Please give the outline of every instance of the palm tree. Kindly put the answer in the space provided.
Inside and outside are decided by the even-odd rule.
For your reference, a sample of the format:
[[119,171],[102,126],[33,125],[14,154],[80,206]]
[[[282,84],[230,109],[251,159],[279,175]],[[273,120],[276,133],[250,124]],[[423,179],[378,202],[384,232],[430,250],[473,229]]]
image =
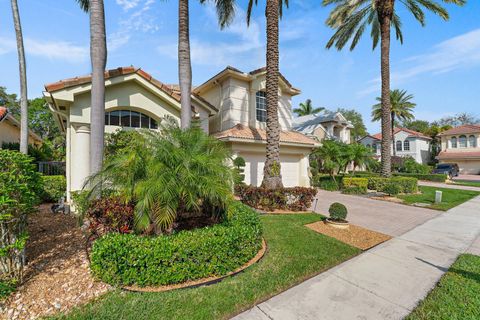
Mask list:
[[[278,119],[278,100],[279,78],[279,20],[282,16],[283,6],[284,2],[288,9],[288,0],[266,0],[266,8],[265,12],[266,18],[266,80],[266,104],[267,111],[266,128],[267,139],[266,150],[266,158],[263,177],[262,186],[268,189],[283,188],[280,166],[280,148],[279,144],[280,136],[280,127]],[[257,0],[249,0],[247,12],[247,23],[249,26],[253,3],[258,4]]]
[[[392,26],[395,31],[397,40],[403,43],[403,37],[401,29],[401,20],[397,12],[398,7],[394,7],[395,0],[323,0],[323,5],[335,5],[327,20],[327,25],[336,30],[334,34],[327,44],[327,48],[334,46],[340,51],[351,38],[350,50],[354,49],[369,24],[371,28],[371,36],[373,40],[373,48],[374,50],[380,41],[381,51],[381,70],[382,138],[381,158],[382,162],[382,176],[391,176],[391,162],[390,147],[391,139],[390,98],[390,36]],[[449,19],[448,11],[436,1],[430,0],[406,0],[397,2],[404,5],[407,9],[421,25],[425,26],[425,9],[438,15],[445,20]],[[459,5],[465,4],[466,0],[440,0],[445,3],[453,3]]]
[[[191,103],[192,74],[190,50],[189,23],[189,0],[179,0],[179,7],[178,50],[178,61],[179,83],[181,95],[181,128],[185,129],[190,127],[192,118]],[[230,24],[233,19],[235,11],[234,6],[235,2],[230,0],[216,0],[215,2],[219,23],[222,29],[226,26]],[[200,0],[200,4],[204,4],[207,0]]]
[[21,114],[20,129],[20,152],[27,154],[28,152],[28,105],[27,86],[26,63],[24,47],[22,30],[19,11],[17,0],[11,0],[12,13],[14,22],[14,27],[16,35],[17,48],[19,65],[20,85],[20,92],[21,90],[20,99]]
[[300,107],[295,109],[292,111],[298,115],[298,116],[302,116],[320,113],[322,111],[326,109],[322,107],[315,108],[313,107],[311,99],[307,99],[304,103],[300,103],[299,106]]
[[106,37],[105,22],[104,5],[103,0],[77,0],[83,10],[90,13],[90,50],[92,70],[91,108],[90,158],[90,173],[94,174],[102,169],[104,148],[105,116],[105,71],[107,56]]
[[[393,155],[396,156],[396,150],[394,133],[394,129],[396,120],[403,122],[413,120],[414,118],[412,111],[416,104],[412,102],[413,96],[412,94],[407,94],[406,90],[395,89],[390,92],[390,100],[391,108],[390,117],[392,126],[391,127],[393,150]],[[379,96],[375,99],[380,102],[372,107],[372,121],[379,121],[382,117],[382,100]]]
[[356,167],[361,167],[365,165],[370,161],[373,159],[372,156],[372,150],[364,145],[359,143],[354,143],[349,145],[350,149],[351,159],[353,166],[352,175],[355,174]]

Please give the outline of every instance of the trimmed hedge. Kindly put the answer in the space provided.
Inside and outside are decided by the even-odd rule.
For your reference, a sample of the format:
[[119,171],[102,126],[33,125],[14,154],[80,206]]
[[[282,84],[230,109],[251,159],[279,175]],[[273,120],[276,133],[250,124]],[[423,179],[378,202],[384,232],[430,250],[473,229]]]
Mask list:
[[390,178],[376,177],[368,177],[368,189],[388,193],[390,193],[386,190],[391,191],[395,188],[390,187],[391,184],[398,185],[399,193],[414,193],[418,191],[418,181],[416,178],[404,177],[394,177]]
[[343,177],[343,192],[346,193],[356,194],[367,193],[368,179],[368,178],[347,177]]
[[446,174],[425,174],[405,173],[394,173],[393,176],[410,177],[417,178],[418,180],[422,180],[436,182],[440,182],[444,183],[447,179],[448,178]]
[[271,190],[259,187],[247,185],[237,185],[235,188],[235,194],[240,197],[241,201],[251,207],[273,211],[277,209],[296,211],[304,211],[309,209],[317,192],[315,188],[301,187],[284,188]]
[[232,214],[230,218],[222,223],[209,227],[179,232],[169,236],[147,237],[130,234],[109,233],[94,242],[91,255],[91,270],[96,277],[110,284],[119,285],[159,286],[180,283],[212,276],[221,276],[233,271],[246,263],[256,255],[262,245],[262,231],[260,219],[255,211],[236,201],[232,206]]
[[66,178],[62,175],[56,175],[52,176],[42,176],[43,186],[43,191],[41,197],[44,202],[57,202],[61,198],[65,196],[66,188]]

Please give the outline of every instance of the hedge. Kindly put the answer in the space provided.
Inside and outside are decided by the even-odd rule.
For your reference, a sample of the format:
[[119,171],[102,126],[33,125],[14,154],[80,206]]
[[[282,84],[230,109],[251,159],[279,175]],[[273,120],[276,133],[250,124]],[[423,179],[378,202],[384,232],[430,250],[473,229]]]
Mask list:
[[446,174],[425,174],[405,173],[394,173],[393,176],[410,177],[417,178],[418,180],[422,180],[436,182],[440,182],[444,183],[447,179],[448,178]]
[[368,182],[368,178],[347,177],[343,177],[343,185],[344,193],[366,193],[367,191]]
[[221,276],[233,271],[246,263],[255,256],[262,246],[262,231],[260,219],[255,211],[236,201],[233,205],[233,212],[231,217],[222,223],[213,226],[186,231],[181,231],[173,235],[152,237],[129,234],[110,233],[100,238],[94,242],[91,255],[91,270],[96,277],[112,285],[127,285],[152,286],[167,285],[214,276]]
[[65,196],[66,188],[66,178],[62,175],[56,175],[52,176],[42,176],[43,186],[43,191],[41,197],[44,202],[58,202],[59,199]]
[[376,177],[368,177],[368,189],[375,190],[379,192],[384,192],[392,190],[390,186],[392,184],[398,185],[399,193],[414,193],[418,191],[418,181],[416,178],[406,177],[394,177],[390,178]]

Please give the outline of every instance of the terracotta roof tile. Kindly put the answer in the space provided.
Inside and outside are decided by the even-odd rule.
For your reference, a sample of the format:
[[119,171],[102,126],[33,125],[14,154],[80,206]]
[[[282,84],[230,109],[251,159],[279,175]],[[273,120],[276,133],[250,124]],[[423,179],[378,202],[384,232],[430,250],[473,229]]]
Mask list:
[[468,152],[469,151],[463,152],[459,152],[441,151],[437,157],[437,159],[473,159],[480,158],[480,151],[476,151]]
[[[266,141],[266,131],[262,129],[251,128],[238,123],[236,126],[230,129],[214,134],[215,137],[219,139],[226,138],[235,138],[240,139],[251,140]],[[280,142],[291,143],[296,143],[308,145],[315,145],[318,143],[316,141],[298,132],[290,131],[281,131],[280,136]]]
[[1,108],[0,106],[0,121],[4,119],[2,118],[5,118],[8,112],[8,109],[7,108],[2,106]]
[[[410,134],[409,136],[412,137],[417,137],[431,140],[431,137],[429,137],[419,132],[405,128],[399,127],[395,127],[394,130],[394,134],[396,134],[401,131],[403,131]],[[380,133],[378,133],[371,136],[374,138],[380,140],[382,139],[382,134]]]
[[441,136],[446,135],[463,134],[476,133],[480,132],[480,125],[463,125],[445,131],[439,134]]

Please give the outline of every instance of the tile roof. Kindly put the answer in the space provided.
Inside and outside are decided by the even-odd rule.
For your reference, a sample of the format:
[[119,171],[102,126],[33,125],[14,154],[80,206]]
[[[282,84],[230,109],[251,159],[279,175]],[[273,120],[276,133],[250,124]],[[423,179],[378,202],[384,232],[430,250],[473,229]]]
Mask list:
[[6,107],[2,106],[0,106],[0,121],[4,119],[6,116],[8,112],[8,109]]
[[441,151],[437,157],[437,159],[475,159],[480,158],[480,151],[476,151],[468,152],[469,151],[463,152],[459,152]]
[[447,135],[476,133],[480,132],[480,125],[464,125],[456,127],[445,131],[439,134],[440,136]]
[[[431,140],[431,137],[429,137],[419,132],[405,128],[401,127],[395,127],[394,130],[394,134],[396,134],[402,131],[408,133],[409,133],[409,137],[415,137],[422,138],[426,139]],[[371,136],[374,138],[380,140],[382,139],[382,134],[380,133],[378,133]]]
[[[262,129],[252,128],[245,126],[241,124],[238,124],[234,127],[214,134],[213,136],[219,139],[232,138],[242,139],[249,140],[266,141],[266,131]],[[291,143],[303,144],[312,146],[317,144],[316,141],[298,132],[290,131],[280,131],[280,142]]]

